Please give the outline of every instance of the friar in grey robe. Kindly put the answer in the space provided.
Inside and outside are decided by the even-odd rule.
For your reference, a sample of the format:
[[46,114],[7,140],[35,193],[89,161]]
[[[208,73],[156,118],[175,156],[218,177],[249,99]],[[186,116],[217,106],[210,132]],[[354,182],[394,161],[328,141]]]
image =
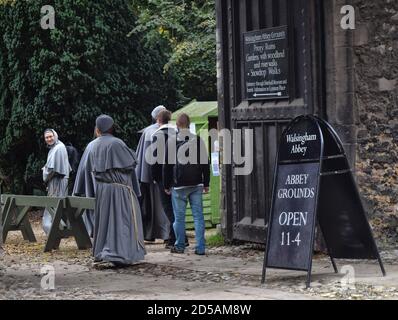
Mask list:
[[[50,197],[66,197],[68,189],[68,181],[71,168],[68,159],[67,151],[65,145],[58,139],[58,135],[54,129],[46,129],[44,133],[44,137],[48,147],[50,149],[47,157],[47,161],[45,165],[42,169],[43,173],[43,180],[47,187],[47,195]],[[44,232],[48,235],[51,228],[53,218],[49,211],[45,209],[43,216],[42,224]],[[61,224],[64,228],[66,226],[62,220]]]
[[93,254],[96,262],[110,262],[116,265],[129,265],[144,259],[145,252],[140,206],[137,198],[140,194],[137,178],[135,173],[136,159],[135,153],[121,140],[113,136],[113,119],[106,115],[101,115],[96,120],[96,130],[98,138],[94,141],[89,156],[96,185],[95,193],[96,197],[94,215],[95,219],[94,228]]
[[[144,238],[148,241],[153,241],[156,239],[160,239],[167,240],[169,237],[169,221],[164,211],[161,200],[161,191],[156,183],[154,183],[151,173],[151,165],[145,160],[145,154],[152,141],[152,134],[160,128],[160,126],[157,122],[144,129],[138,144],[137,149],[138,164],[136,168],[136,172],[140,185],[141,194],[140,201],[144,227]],[[152,111],[151,115],[154,121],[156,121],[159,114],[162,110],[166,110],[165,106],[158,106]]]
[[[95,198],[95,190],[96,186],[94,176],[92,170],[92,164],[90,160],[89,155],[96,140],[96,139],[88,144],[83,154],[79,164],[73,189],[72,195],[84,197],[88,197]],[[85,210],[83,214],[83,220],[86,227],[88,233],[91,238],[93,238],[94,224],[94,210]]]

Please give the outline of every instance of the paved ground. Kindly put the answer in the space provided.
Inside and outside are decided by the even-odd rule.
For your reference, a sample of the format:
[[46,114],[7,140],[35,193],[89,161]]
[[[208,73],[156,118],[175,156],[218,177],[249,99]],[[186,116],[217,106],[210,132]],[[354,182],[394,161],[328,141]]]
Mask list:
[[[145,262],[128,268],[99,270],[93,267],[90,251],[78,251],[72,239],[62,240],[60,250],[43,254],[44,236],[40,231],[39,225],[35,225],[34,229],[39,241],[33,245],[24,241],[19,233],[12,233],[5,246],[6,254],[0,261],[0,299],[180,299],[224,299],[228,300],[243,299],[253,300],[260,299],[398,299],[398,250],[389,250],[382,253],[388,275],[382,278],[378,264],[373,261],[337,261],[341,274],[334,274],[329,259],[324,256],[315,256],[313,263],[313,278],[312,287],[306,291],[304,286],[306,274],[302,272],[268,269],[267,274],[267,285],[260,285],[263,253],[256,245],[228,246],[209,248],[207,256],[196,256],[191,245],[185,255],[171,254],[165,250],[162,243],[147,244],[147,254]],[[54,290],[44,290],[41,286],[46,266],[50,266],[55,271]],[[354,279],[356,283],[351,283],[349,279]],[[348,277],[347,272],[352,275],[356,277]]]

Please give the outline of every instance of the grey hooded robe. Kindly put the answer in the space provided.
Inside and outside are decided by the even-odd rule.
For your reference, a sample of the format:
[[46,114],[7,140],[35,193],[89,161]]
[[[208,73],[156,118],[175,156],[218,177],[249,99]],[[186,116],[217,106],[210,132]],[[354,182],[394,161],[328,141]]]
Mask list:
[[96,201],[94,214],[95,218],[94,233],[93,254],[96,261],[104,261],[125,264],[131,264],[139,261],[143,259],[146,252],[144,247],[141,212],[137,197],[140,193],[135,172],[136,158],[134,152],[126,146],[123,141],[109,134],[105,134],[94,141],[89,157],[91,163],[96,185]]
[[[53,145],[49,146],[50,150],[48,154],[46,165],[42,168],[43,172],[43,180],[47,185],[48,197],[63,197],[67,196],[68,181],[71,168],[69,164],[67,151],[65,146],[62,142],[58,140],[58,136],[54,130],[50,130],[54,133],[55,138],[55,142]],[[44,232],[48,235],[51,228],[53,218],[49,211],[45,208],[42,224]],[[65,226],[63,222],[60,223]]]
[[152,134],[160,128],[159,124],[155,123],[144,129],[137,148],[138,164],[136,168],[136,172],[140,185],[141,194],[140,201],[144,227],[144,236],[145,240],[150,240],[161,239],[165,240],[169,238],[169,233],[170,223],[163,209],[159,187],[158,185],[154,183],[151,174],[151,167],[145,160],[145,152],[152,142]]
[[[95,191],[96,185],[94,177],[92,170],[92,165],[90,160],[89,155],[94,144],[96,139],[88,144],[81,158],[77,172],[73,190],[72,195],[78,196],[95,198]],[[94,224],[94,210],[86,210],[83,214],[83,220],[86,227],[88,233],[91,238],[93,238]]]

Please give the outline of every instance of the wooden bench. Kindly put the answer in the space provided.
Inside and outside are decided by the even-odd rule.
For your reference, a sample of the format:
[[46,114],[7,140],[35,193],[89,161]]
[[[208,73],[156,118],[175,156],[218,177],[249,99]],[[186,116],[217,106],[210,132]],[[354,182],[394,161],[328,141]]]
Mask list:
[[[53,218],[53,222],[45,246],[44,253],[59,248],[61,239],[73,236],[80,250],[92,248],[91,240],[88,234],[82,218],[82,214],[86,209],[93,210],[95,206],[95,198],[73,197],[67,197],[63,198],[57,197],[33,196],[5,194],[1,194],[1,199],[2,209],[0,212],[2,218],[3,232],[3,242],[5,242],[9,231],[13,231],[17,230],[21,231],[24,239],[32,242],[36,242],[36,238],[34,234],[27,214],[32,207],[35,207],[47,209]],[[61,226],[61,219],[66,224],[66,228]]]

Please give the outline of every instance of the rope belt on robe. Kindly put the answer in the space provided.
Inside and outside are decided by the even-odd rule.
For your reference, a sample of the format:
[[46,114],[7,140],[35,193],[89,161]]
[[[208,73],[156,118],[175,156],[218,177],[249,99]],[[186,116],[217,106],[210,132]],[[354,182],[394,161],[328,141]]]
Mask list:
[[145,248],[144,244],[140,240],[138,236],[138,226],[137,222],[136,213],[134,210],[134,200],[135,194],[133,190],[130,186],[119,183],[117,183],[113,182],[112,185],[116,185],[124,187],[128,189],[130,196],[132,207],[132,214],[134,225],[135,234],[135,238],[137,243],[137,246],[140,247],[145,250]]

